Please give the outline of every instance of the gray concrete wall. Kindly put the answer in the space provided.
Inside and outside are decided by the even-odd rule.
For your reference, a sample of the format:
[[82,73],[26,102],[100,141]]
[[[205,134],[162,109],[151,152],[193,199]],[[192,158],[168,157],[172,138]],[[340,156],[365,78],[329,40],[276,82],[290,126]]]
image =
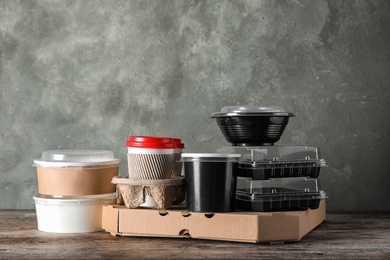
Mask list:
[[290,144],[312,144],[318,146],[329,165],[320,175],[322,187],[329,195],[328,210],[390,210],[389,112],[390,108],[390,1],[354,1],[190,1],[184,0],[146,1],[34,0],[16,1],[0,0],[0,209],[33,209],[32,195],[37,194],[37,182],[33,159],[39,157],[42,151],[50,149],[110,149],[122,160],[121,175],[126,175],[126,152],[125,141],[129,135],[164,135],[180,137],[185,143],[187,152],[209,152],[227,144],[214,121],[209,115],[227,105],[279,105],[298,116],[292,119],[279,143]]

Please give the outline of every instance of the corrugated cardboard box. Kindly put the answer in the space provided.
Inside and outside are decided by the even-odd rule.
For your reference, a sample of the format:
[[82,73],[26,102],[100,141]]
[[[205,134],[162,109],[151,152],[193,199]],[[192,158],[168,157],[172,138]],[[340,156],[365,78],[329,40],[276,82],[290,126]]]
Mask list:
[[190,212],[178,209],[166,210],[140,209],[129,209],[123,206],[113,205],[103,206],[103,229],[113,235],[130,236],[176,237],[188,237],[200,239],[222,240],[255,243],[275,243],[291,241],[298,241],[309,232],[325,220],[326,212],[325,201],[322,200],[318,209],[314,210],[281,212],[271,212],[267,213],[259,212],[240,212],[218,213],[210,214]]

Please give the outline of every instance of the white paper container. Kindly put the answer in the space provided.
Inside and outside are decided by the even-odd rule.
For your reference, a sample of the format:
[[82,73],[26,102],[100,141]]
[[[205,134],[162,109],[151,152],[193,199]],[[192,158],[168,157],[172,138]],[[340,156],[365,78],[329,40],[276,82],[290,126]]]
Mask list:
[[90,196],[72,197],[55,197],[40,195],[34,196],[35,205],[37,217],[38,229],[41,231],[56,233],[79,233],[101,231],[102,229],[102,206],[110,204],[115,204],[115,193],[111,194],[95,195]]
[[115,159],[112,151],[102,150],[48,150],[42,152],[41,158],[34,160],[33,166],[37,167],[38,190],[39,194],[51,196],[72,196],[76,197],[91,195],[115,193],[115,185],[111,184],[112,178],[118,175],[120,161]]

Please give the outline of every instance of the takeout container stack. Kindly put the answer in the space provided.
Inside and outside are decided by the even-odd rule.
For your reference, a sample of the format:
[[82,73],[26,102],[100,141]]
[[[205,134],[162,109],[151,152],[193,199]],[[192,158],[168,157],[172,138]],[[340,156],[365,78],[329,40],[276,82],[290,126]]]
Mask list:
[[313,209],[318,208],[321,200],[326,198],[325,192],[321,190],[318,179],[321,168],[327,165],[325,160],[320,157],[318,147],[306,145],[276,145],[283,133],[290,118],[295,116],[291,113],[286,112],[280,107],[234,106],[226,106],[219,112],[212,113],[211,117],[216,119],[218,125],[225,138],[231,145],[216,150],[221,153],[239,154],[235,200],[236,207],[244,210],[255,211],[271,211]]
[[129,174],[127,178],[113,178],[112,183],[116,184],[117,190],[117,204],[124,204],[129,208],[135,208],[142,207],[160,209],[167,209],[175,202],[179,203],[184,200],[183,185],[183,178],[181,175],[181,163],[179,159],[184,146],[180,139],[169,137],[145,136],[132,136],[125,142],[128,149],[127,157],[128,159],[128,172]]
[[41,158],[34,160],[33,166],[37,168],[38,190],[39,194],[33,197],[35,204],[37,216],[38,229],[42,231],[58,233],[75,233],[90,232],[102,230],[102,206],[115,203],[115,186],[111,182],[112,178],[118,175],[120,161],[114,157],[113,152],[104,150],[47,150],[42,153]]

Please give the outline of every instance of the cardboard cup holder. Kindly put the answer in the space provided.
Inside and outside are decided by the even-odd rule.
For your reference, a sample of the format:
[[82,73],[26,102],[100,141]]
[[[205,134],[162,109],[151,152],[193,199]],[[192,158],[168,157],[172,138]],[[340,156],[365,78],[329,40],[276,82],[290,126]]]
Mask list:
[[176,196],[178,191],[183,185],[184,177],[177,177],[170,179],[151,180],[149,179],[135,179],[129,178],[113,177],[112,182],[114,184],[116,184],[116,199],[118,205],[124,205],[128,208],[137,208],[142,207],[142,204],[145,203],[146,197],[148,195],[156,202],[155,209],[168,209],[172,204]]

